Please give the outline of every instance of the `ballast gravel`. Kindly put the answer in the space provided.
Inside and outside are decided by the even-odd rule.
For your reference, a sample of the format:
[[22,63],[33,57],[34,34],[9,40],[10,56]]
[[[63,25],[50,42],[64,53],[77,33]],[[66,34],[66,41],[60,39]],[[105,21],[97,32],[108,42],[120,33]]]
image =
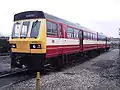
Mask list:
[[[97,57],[87,61],[81,64],[77,64],[76,66],[66,68],[58,72],[52,72],[48,74],[41,76],[40,81],[40,90],[120,90],[120,59],[118,59],[118,49],[115,49],[109,52],[104,53]],[[35,90],[36,88],[36,78],[32,78],[32,79],[16,84],[8,88],[5,88],[5,90]]]

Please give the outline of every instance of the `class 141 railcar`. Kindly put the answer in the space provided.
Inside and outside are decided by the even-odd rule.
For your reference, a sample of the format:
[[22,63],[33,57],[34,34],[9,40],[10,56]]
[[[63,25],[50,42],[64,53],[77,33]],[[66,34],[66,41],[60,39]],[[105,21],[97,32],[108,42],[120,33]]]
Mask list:
[[102,34],[91,30],[84,27],[80,25],[76,24],[73,23],[43,12],[44,11],[27,11],[25,12],[18,13],[14,15],[14,23],[12,33],[10,37],[9,41],[11,48],[11,67],[14,68],[16,67],[21,68],[27,68],[30,70],[39,70],[44,69],[44,67],[51,64],[60,67],[65,64],[65,63],[69,61],[64,59],[71,55],[76,53],[82,56],[86,53],[90,53],[90,51],[97,51],[104,50],[108,50],[110,46],[109,42],[109,38]]

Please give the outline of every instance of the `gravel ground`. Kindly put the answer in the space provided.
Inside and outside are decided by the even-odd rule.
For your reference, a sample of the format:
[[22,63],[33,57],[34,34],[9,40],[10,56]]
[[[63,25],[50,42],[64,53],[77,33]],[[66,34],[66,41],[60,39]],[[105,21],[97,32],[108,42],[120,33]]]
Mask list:
[[[74,66],[75,67],[70,67],[61,71],[57,72],[52,72],[47,75],[43,75],[41,78],[40,90],[120,90],[120,71],[119,67],[120,65],[120,61],[118,58],[117,60],[118,54],[118,49],[115,49],[107,53],[102,54],[99,56],[95,58],[78,65]],[[35,78],[33,78],[33,79],[22,82],[6,89],[4,90],[35,90]]]

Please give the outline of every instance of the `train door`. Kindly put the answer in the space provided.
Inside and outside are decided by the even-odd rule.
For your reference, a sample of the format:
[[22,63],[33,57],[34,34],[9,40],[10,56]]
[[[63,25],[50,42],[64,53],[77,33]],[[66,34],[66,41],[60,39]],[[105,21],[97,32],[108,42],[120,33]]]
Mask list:
[[96,39],[97,37],[96,41],[97,39],[97,50],[99,47],[99,42],[98,31],[97,33]]
[[59,45],[58,50],[58,54],[62,54],[63,52],[63,36],[64,38],[63,33],[63,27],[61,23],[58,23],[58,37],[59,41],[58,39],[59,43],[58,41]]
[[83,33],[81,29],[79,32],[79,41],[80,39],[79,44],[80,48],[80,52],[82,52],[83,48]]
[[107,36],[105,39],[105,48],[107,48]]

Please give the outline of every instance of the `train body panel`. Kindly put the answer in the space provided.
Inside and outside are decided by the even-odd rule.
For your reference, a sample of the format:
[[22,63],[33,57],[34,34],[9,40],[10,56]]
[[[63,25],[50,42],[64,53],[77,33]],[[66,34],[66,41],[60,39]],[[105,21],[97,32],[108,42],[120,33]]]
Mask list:
[[92,50],[93,49],[97,49],[97,41],[95,40],[85,40],[84,38],[83,43],[83,51]]
[[80,44],[79,46],[80,41],[77,39],[73,40],[75,39],[60,38],[55,38],[47,37],[47,51],[46,55],[48,55],[45,57],[52,57],[56,56],[60,54],[64,54],[76,52],[80,52]]

